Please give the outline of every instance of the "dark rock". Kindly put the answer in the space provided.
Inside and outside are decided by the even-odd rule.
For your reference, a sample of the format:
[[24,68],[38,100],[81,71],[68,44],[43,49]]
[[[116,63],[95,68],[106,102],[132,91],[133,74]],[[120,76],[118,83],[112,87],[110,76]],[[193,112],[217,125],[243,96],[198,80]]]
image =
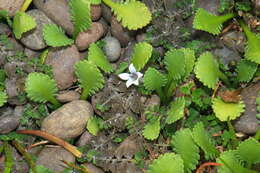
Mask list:
[[94,136],[87,131],[85,131],[80,137],[76,144],[76,146],[80,146],[78,147],[86,145],[90,143],[90,141]]
[[57,48],[51,48],[46,59],[46,64],[51,65],[53,69],[54,78],[56,81],[59,89],[65,89],[71,86],[76,80],[76,78],[74,72],[74,64],[80,60],[80,56],[78,51],[75,45],[73,45],[69,47]]
[[226,33],[221,37],[221,39],[225,45],[231,49],[232,49],[241,53],[243,53],[245,48],[246,40],[245,35],[241,32],[235,31],[231,31]]
[[226,65],[228,65],[233,62],[239,62],[241,58],[239,54],[235,51],[229,49],[225,47],[224,47],[220,49],[215,49],[213,53],[214,55],[220,59],[220,62]]
[[102,12],[102,10],[101,5],[91,5],[91,17],[92,21],[96,21],[100,19]]
[[106,37],[102,40],[105,42],[104,51],[109,61],[112,62],[117,61],[120,56],[121,51],[121,47],[120,43],[116,38],[112,37],[108,37],[110,36]]
[[8,25],[4,24],[5,23],[0,23],[0,35],[4,35],[3,34],[7,35],[11,34],[12,31],[11,30]]
[[45,147],[40,153],[37,158],[37,160],[36,164],[38,165],[42,165],[52,171],[56,172],[60,172],[64,170],[67,166],[61,161],[63,160],[69,163],[74,163],[75,161],[75,157],[68,151],[60,147],[54,146],[56,147]]
[[[22,115],[23,108],[21,107],[18,107],[14,110],[10,108],[6,107],[8,108],[1,108],[0,111],[0,134],[5,134],[10,132],[17,128],[19,125],[20,116]],[[22,108],[22,111],[21,109]]]
[[256,117],[257,112],[256,105],[256,99],[257,95],[260,90],[260,82],[257,82],[257,83],[250,86],[242,90],[241,95],[244,102],[246,106],[245,109],[245,111],[242,116],[235,121],[234,124],[236,131],[245,133],[246,134],[252,134],[256,133],[256,132],[260,126]]
[[42,0],[33,0],[34,5],[40,10],[44,12],[50,19],[60,26],[70,35],[72,35],[74,29],[73,24],[71,21],[68,3],[66,0],[46,0],[48,1]]
[[43,28],[45,24],[53,24],[53,23],[42,11],[35,9],[28,11],[27,14],[34,18],[37,24],[36,28],[31,31],[27,32],[22,36],[21,41],[25,46],[31,49],[36,50],[40,50],[46,47],[47,47],[43,38]]
[[112,18],[112,13],[110,8],[103,3],[101,4],[102,12],[102,17],[108,22],[106,23],[110,23]]

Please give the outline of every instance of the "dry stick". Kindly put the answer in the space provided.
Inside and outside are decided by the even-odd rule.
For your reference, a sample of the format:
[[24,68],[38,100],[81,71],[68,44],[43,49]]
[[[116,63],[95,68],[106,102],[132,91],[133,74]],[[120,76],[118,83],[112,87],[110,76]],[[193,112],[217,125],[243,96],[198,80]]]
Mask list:
[[63,147],[69,151],[75,156],[79,158],[82,157],[82,153],[74,146],[59,138],[48,133],[38,130],[18,130],[17,133],[22,134],[27,134],[39,136],[49,140],[50,141],[59,145]]
[[207,162],[205,163],[204,163],[201,165],[200,166],[196,171],[196,173],[201,173],[201,172],[203,169],[204,168],[208,166],[221,166],[224,164],[212,162]]
[[12,143],[17,150],[22,154],[24,158],[28,163],[30,167],[31,168],[33,173],[37,173],[36,166],[36,165],[31,156],[30,155],[20,143],[18,143],[18,141],[13,140]]

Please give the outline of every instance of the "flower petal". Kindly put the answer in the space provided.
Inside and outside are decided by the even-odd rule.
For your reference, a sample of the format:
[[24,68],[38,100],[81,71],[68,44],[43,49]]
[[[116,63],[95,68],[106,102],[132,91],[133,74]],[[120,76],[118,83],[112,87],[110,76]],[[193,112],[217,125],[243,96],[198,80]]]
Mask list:
[[137,86],[139,85],[139,80],[138,79],[134,81],[133,80],[133,84]]
[[126,87],[128,88],[129,87],[133,84],[134,84],[135,80],[134,81],[131,77],[126,83]]
[[129,80],[130,78],[130,74],[126,73],[122,73],[117,76],[123,80]]
[[130,73],[136,73],[136,70],[133,64],[131,64],[130,63],[129,68]]
[[144,76],[143,75],[143,74],[139,72],[137,72],[138,79]]

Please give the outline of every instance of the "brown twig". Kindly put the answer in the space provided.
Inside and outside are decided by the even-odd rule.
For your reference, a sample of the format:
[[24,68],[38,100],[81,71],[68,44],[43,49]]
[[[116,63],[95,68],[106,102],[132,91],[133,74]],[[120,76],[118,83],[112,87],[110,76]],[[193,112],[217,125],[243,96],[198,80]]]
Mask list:
[[46,139],[63,147],[69,151],[75,156],[79,158],[82,157],[82,153],[74,146],[61,139],[46,132],[45,132],[38,130],[18,130],[17,133],[22,134],[26,134],[38,136],[42,137]]
[[201,165],[200,166],[196,171],[196,173],[201,173],[201,172],[205,167],[212,166],[222,166],[222,164],[220,163],[211,162],[208,162],[204,163]]

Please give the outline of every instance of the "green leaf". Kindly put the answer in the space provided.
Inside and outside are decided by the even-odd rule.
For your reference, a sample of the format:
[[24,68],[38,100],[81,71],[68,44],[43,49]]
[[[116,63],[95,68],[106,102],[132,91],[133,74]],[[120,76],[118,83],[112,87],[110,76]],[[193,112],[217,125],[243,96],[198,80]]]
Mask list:
[[[54,172],[50,170],[47,168],[46,168],[42,165],[36,165],[36,169],[37,173],[54,173]],[[30,173],[35,173],[31,170],[33,169],[30,169]]]
[[184,163],[184,168],[185,172],[189,173],[196,168],[197,165],[200,157],[199,153],[199,149],[195,143],[192,138],[191,131],[190,129],[184,129],[177,131],[175,135],[172,137],[171,144],[172,147],[175,148],[176,153],[180,155]]
[[179,49],[184,53],[185,61],[185,78],[188,77],[193,70],[193,69],[195,62],[195,54],[194,50],[187,48],[181,48],[183,49]]
[[11,146],[7,143],[9,142],[5,142],[3,143],[4,149],[5,158],[4,163],[4,173],[11,173],[12,168],[14,165],[13,152]]
[[165,56],[164,62],[169,73],[170,79],[176,79],[174,80],[181,79],[182,76],[184,76],[186,67],[185,60],[185,55],[182,50],[178,49],[174,49],[169,51],[168,51]]
[[139,71],[143,68],[150,58],[152,54],[153,47],[148,43],[144,42],[140,42],[142,43],[135,44],[132,57],[132,62],[137,71]]
[[202,30],[208,32],[212,34],[217,35],[220,33],[221,33],[223,23],[230,19],[234,17],[235,15],[230,13],[225,15],[220,16],[216,16],[216,15],[210,13],[204,9],[199,7],[195,15],[193,23],[193,28],[200,30]]
[[219,73],[218,64],[211,53],[210,52],[206,52],[201,55],[200,56],[196,63],[194,71],[196,75],[197,78],[205,85],[210,88],[214,89],[218,81],[218,77]]
[[77,62],[75,65],[75,71],[76,75],[78,78],[80,85],[83,89],[83,92],[81,96],[81,99],[85,99],[89,96],[93,94],[102,88],[104,83],[104,79],[101,72],[99,70],[96,65],[86,60],[84,60]]
[[180,97],[175,100],[175,101],[171,103],[171,106],[168,112],[167,113],[166,123],[169,124],[171,124],[182,118],[184,115],[185,102],[185,98],[184,97]]
[[257,69],[257,65],[258,66],[256,63],[249,61],[245,59],[241,59],[237,67],[237,77],[240,82],[249,82],[253,77]]
[[240,143],[238,147],[239,158],[247,162],[251,165],[251,164],[255,164],[260,163],[260,143],[256,140],[254,138],[250,138]]
[[173,153],[166,153],[164,154],[159,156],[159,158],[158,158],[152,162],[149,166],[147,173],[184,173],[184,170],[183,161],[180,156]]
[[92,23],[91,19],[90,6],[90,1],[88,0],[70,0],[69,3],[70,9],[71,19],[74,25],[74,33],[73,35],[75,39],[79,33],[85,31],[90,28]]
[[8,98],[6,93],[2,91],[0,91],[0,107],[4,105],[7,101],[7,97]]
[[250,31],[249,27],[242,22],[241,21],[239,22],[245,33],[248,40],[247,39],[247,43],[245,51],[245,57],[246,59],[256,63],[259,64],[260,64],[260,51],[259,47],[260,43],[260,35],[258,34],[256,34]]
[[96,136],[101,129],[101,128],[100,126],[103,121],[102,119],[94,116],[90,118],[87,123],[87,129],[92,135]]
[[55,47],[65,46],[73,44],[74,41],[66,36],[64,31],[63,31],[61,27],[59,27],[55,24],[45,24],[43,30],[43,35],[45,42],[46,40],[47,45]]
[[243,166],[241,162],[237,157],[238,154],[239,156],[239,152],[236,150],[228,150],[230,151],[226,151],[220,154],[219,158],[217,158],[217,162],[222,164],[223,165],[218,167],[218,172],[221,173],[257,173],[256,171],[252,171],[245,168]]
[[205,154],[205,158],[208,159],[213,159],[217,156],[219,152],[218,151],[215,147],[214,141],[211,137],[209,133],[206,131],[202,122],[198,122],[193,129],[192,135],[193,139],[197,144],[204,152]]
[[13,31],[16,38],[19,39],[21,38],[23,33],[27,32],[35,28],[36,27],[36,23],[33,17],[30,16],[23,12],[19,12],[21,11],[17,12],[15,16],[14,15],[13,24]]
[[238,103],[226,103],[222,101],[222,100],[218,98],[214,98],[212,101],[213,105],[212,106],[214,112],[216,116],[219,120],[224,121],[233,120],[240,116],[243,111],[244,113],[244,108],[245,106],[243,102],[242,101]]
[[109,62],[105,56],[103,52],[97,45],[98,44],[93,43],[91,44],[90,45],[88,55],[88,60],[90,61],[102,69],[104,72],[109,73],[113,71],[113,67],[112,66]]
[[2,20],[2,18],[6,20],[8,25],[11,27],[12,27],[12,22],[9,16],[7,11],[5,10],[0,10],[0,20]]
[[120,3],[116,3],[110,0],[103,0],[104,3],[111,7],[112,10],[116,16],[118,21],[122,21],[121,22],[124,27],[126,27],[131,30],[136,30],[141,28],[145,26],[150,23],[151,19],[152,19],[151,14],[149,10],[145,5],[145,4],[139,1],[133,0],[127,0],[124,2]]
[[54,104],[54,105],[58,105],[59,104],[55,98],[55,96],[58,90],[56,84],[56,82],[47,75],[42,73],[33,72],[28,75],[25,84],[25,90],[26,92],[28,97],[32,100],[36,102],[44,103],[48,101]]
[[144,127],[143,131],[143,135],[146,139],[150,140],[154,140],[154,139],[158,138],[160,131],[160,118],[158,117],[159,118],[154,118],[148,121],[147,123]]
[[94,4],[92,5],[97,5],[101,4],[102,1],[100,0],[90,0],[91,5]]
[[165,75],[164,75],[154,68],[149,67],[147,71],[145,72],[144,79],[144,85],[146,89],[151,90],[157,90],[161,88],[166,85],[167,81],[167,79]]

